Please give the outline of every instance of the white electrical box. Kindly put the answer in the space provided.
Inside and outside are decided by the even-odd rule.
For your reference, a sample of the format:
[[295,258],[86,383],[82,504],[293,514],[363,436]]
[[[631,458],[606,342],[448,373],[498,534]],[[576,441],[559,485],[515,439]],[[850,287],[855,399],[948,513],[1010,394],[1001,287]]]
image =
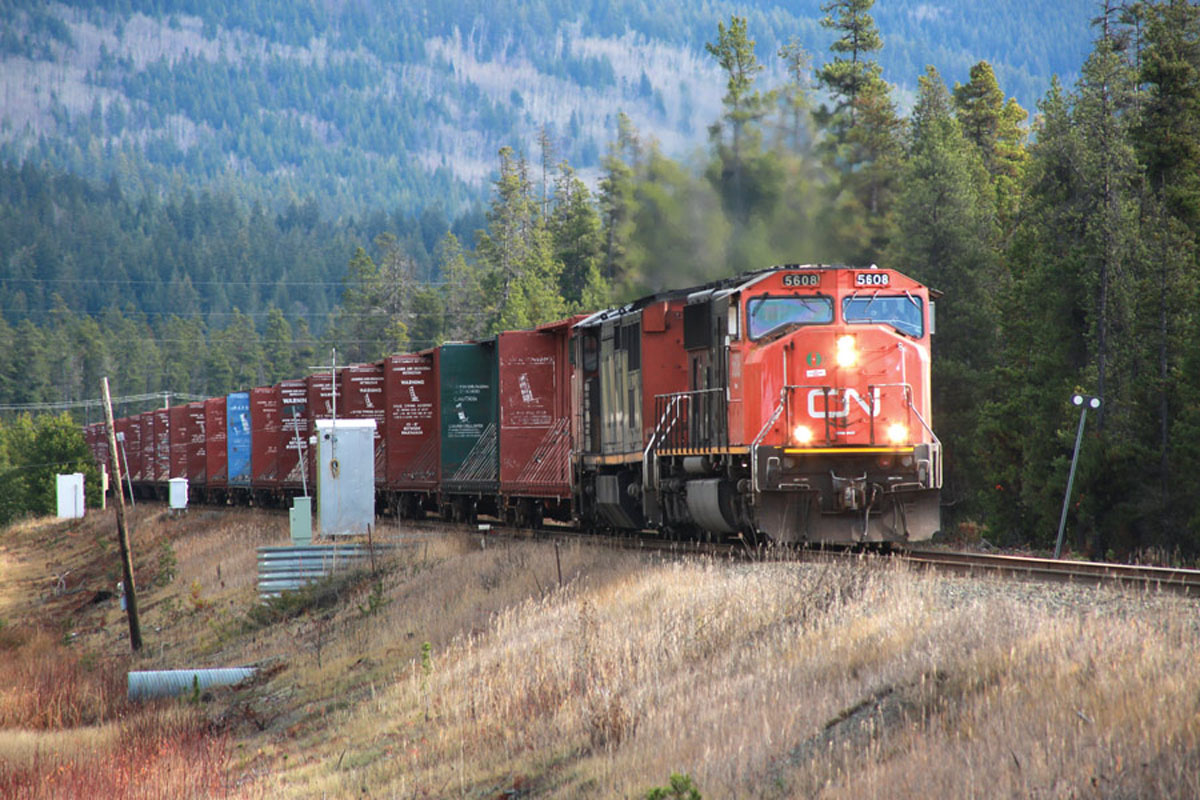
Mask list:
[[57,474],[57,518],[82,518],[85,514],[84,477],[83,473]]
[[168,480],[169,494],[169,506],[170,510],[175,511],[186,510],[188,503],[188,479],[184,478],[172,478]]
[[315,420],[317,445],[317,511],[319,532],[325,536],[366,534],[368,527],[374,524],[375,500],[374,451],[375,419],[350,419],[322,420]]

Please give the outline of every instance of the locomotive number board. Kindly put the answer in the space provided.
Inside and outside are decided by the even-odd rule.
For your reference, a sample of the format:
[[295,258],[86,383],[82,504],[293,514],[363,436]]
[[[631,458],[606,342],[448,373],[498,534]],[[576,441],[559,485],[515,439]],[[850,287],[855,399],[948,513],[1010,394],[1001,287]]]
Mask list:
[[782,279],[784,287],[818,287],[820,284],[820,275],[816,273],[793,273],[791,274],[785,274]]
[[890,283],[890,275],[885,272],[859,272],[855,274],[855,287],[887,287]]

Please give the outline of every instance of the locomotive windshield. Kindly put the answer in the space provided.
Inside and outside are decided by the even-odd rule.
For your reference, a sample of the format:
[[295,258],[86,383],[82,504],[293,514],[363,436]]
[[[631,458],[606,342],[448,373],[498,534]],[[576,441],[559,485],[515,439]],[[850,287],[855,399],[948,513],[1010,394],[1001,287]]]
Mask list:
[[843,318],[847,324],[886,324],[907,335],[919,339],[923,334],[923,307],[921,298],[906,293],[902,295],[891,295],[853,296],[843,299]]
[[827,324],[833,322],[833,304],[831,298],[819,296],[787,296],[783,297],[765,296],[749,300],[747,307],[747,327],[751,339],[759,339],[789,325]]

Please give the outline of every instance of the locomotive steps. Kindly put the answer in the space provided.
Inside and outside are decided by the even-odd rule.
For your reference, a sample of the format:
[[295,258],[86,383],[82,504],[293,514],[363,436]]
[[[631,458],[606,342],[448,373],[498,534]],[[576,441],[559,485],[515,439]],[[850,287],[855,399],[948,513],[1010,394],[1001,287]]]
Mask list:
[[[115,770],[128,738],[116,713],[121,700],[95,690],[114,674],[123,696],[127,669],[267,664],[259,681],[203,699],[149,704],[167,733],[180,715],[200,715],[210,755],[172,762],[147,754],[138,769],[168,797],[180,776],[211,769],[231,797],[409,796],[640,797],[676,772],[687,773],[705,797],[1060,795],[1197,796],[1200,668],[1193,600],[1106,589],[937,575],[873,556],[844,563],[728,562],[710,557],[671,557],[551,542],[496,539],[481,550],[478,535],[428,536],[379,573],[345,580],[276,617],[257,618],[255,548],[286,541],[286,520],[257,511],[194,512],[178,521],[140,504],[132,526],[147,648],[131,660],[117,603],[99,595],[110,588],[112,519],[97,513],[75,527],[41,520],[2,532],[0,613],[7,668],[0,677],[0,787],[24,768],[28,787],[91,763],[90,780]],[[55,708],[95,707],[95,714],[37,718],[20,700],[47,690],[38,672],[72,664]],[[412,532],[383,527],[377,536],[402,539]],[[50,638],[27,634],[33,625],[54,631]]]

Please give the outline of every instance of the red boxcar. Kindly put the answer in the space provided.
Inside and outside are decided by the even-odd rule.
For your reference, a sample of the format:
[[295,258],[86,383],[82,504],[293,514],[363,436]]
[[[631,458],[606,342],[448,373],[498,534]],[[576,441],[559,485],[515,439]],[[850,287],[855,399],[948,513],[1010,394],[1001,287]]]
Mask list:
[[408,493],[408,504],[401,508],[415,514],[418,508],[412,505],[418,495],[436,491],[440,469],[438,432],[440,421],[438,406],[438,375],[436,369],[435,351],[428,350],[420,353],[389,356],[384,360],[386,419],[386,483],[390,490]]
[[154,411],[146,411],[137,416],[137,420],[139,429],[140,459],[138,463],[139,469],[134,474],[134,482],[153,483],[156,475],[156,454],[157,440],[155,435],[154,416]]
[[169,409],[169,428],[170,432],[169,449],[170,458],[169,473],[169,478],[187,478],[187,457],[189,440],[188,431],[188,406],[174,406]]
[[228,482],[228,457],[226,445],[226,398],[222,396],[204,401],[206,442],[206,486],[211,489],[224,489]]
[[107,469],[100,446],[102,441],[104,441],[104,425],[95,423],[84,426],[84,433],[85,441],[94,462],[98,468],[103,468]]
[[530,331],[509,331],[498,334],[500,414],[499,433],[500,461],[500,490],[522,524],[537,523],[544,508],[532,498],[566,500],[571,496],[570,463],[571,384],[570,378],[569,335],[574,320],[565,320]]
[[140,420],[136,417],[125,417],[116,420],[115,425],[118,440],[117,444],[121,465],[121,475],[123,482],[138,479],[140,475]]
[[203,488],[207,483],[207,459],[205,402],[192,402],[186,406],[186,471],[184,475],[189,481],[189,488]]
[[157,483],[166,483],[171,476],[171,441],[170,410],[165,408],[153,411],[155,444],[155,459],[152,480]]
[[386,416],[385,383],[385,371],[383,362],[352,365],[341,372],[341,393],[339,397],[338,416],[353,419],[370,419],[375,421],[374,452],[375,459],[374,474],[376,485],[381,486],[386,482],[386,441],[384,434]]
[[254,488],[274,489],[280,484],[279,467],[280,440],[283,434],[280,416],[280,395],[276,386],[254,387],[250,392],[251,456],[251,478]]
[[[320,372],[309,376],[305,380],[307,392],[306,396],[310,435],[316,431],[315,421],[319,419],[330,419],[333,415],[335,399],[333,390],[337,389],[336,403],[340,406],[342,402],[341,391],[333,383],[329,372]],[[316,463],[315,449],[309,449],[304,453],[307,467],[307,478],[310,494],[315,494]],[[337,413],[342,414],[340,407]]]
[[302,379],[283,380],[276,386],[280,400],[281,440],[277,455],[277,470],[281,488],[299,492],[303,486],[301,464],[301,453],[309,460],[308,441],[311,429],[307,408],[307,382]]

